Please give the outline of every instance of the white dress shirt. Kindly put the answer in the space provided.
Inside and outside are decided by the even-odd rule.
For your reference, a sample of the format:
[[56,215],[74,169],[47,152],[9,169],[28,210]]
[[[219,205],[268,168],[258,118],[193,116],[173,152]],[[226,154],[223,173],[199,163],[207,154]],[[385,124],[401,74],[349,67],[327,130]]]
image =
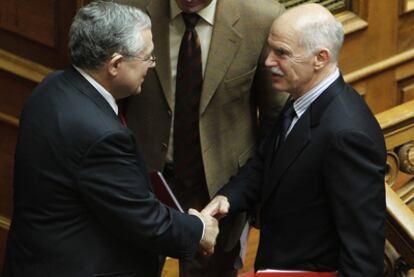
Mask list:
[[117,116],[118,114],[118,106],[117,106],[115,98],[113,97],[111,93],[110,93],[101,85],[95,80],[87,73],[83,70],[78,67],[74,66],[73,66],[96,90],[97,90],[108,103],[114,111]]
[[296,114],[292,121],[292,122],[286,133],[286,137],[287,137],[297,122],[315,100],[340,76],[339,68],[336,68],[333,73],[332,73],[313,88],[300,97],[294,101],[293,106]]

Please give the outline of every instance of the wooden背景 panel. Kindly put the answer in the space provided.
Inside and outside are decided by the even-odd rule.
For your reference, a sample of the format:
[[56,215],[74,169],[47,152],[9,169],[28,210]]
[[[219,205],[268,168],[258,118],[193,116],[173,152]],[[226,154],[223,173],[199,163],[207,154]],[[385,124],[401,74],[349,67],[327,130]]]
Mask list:
[[20,113],[25,101],[30,94],[33,89],[37,84],[31,81],[27,80],[5,71],[0,70],[0,97],[3,101],[0,101],[0,112],[6,114],[10,116],[19,117]]
[[36,1],[24,0],[2,0],[0,3],[0,49],[49,67],[54,68],[62,68],[67,66],[68,62],[67,51],[68,33],[72,19],[76,12],[78,1],[72,0],[65,1],[49,0],[40,0]]
[[2,134],[0,138],[0,151],[2,158],[0,161],[0,181],[1,185],[0,202],[0,216],[10,219],[12,214],[12,193],[13,173],[14,155],[17,136],[17,127],[9,122],[3,121],[3,119],[0,115],[0,133]]
[[37,0],[35,5],[30,3],[34,1],[26,0],[10,0],[0,2],[0,28],[22,36],[50,47],[55,47],[54,33],[56,21],[55,22],[56,13],[56,1],[52,0]]

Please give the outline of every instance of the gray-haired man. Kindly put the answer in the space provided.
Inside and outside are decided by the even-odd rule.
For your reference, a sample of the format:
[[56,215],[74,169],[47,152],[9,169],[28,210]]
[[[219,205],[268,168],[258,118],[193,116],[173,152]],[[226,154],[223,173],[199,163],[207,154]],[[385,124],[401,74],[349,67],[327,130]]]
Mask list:
[[15,160],[14,197],[14,212],[5,261],[4,276],[61,276],[157,276],[159,271],[158,254],[182,258],[193,255],[200,247],[209,253],[213,250],[218,229],[216,220],[193,210],[187,215],[166,207],[156,200],[151,190],[143,160],[136,149],[134,136],[120,121],[117,115],[118,109],[115,100],[140,92],[140,88],[148,69],[155,67],[150,19],[138,9],[109,2],[98,1],[90,4],[79,10],[71,26],[69,48],[73,67],[63,72],[56,72],[46,77],[29,98],[22,112]]

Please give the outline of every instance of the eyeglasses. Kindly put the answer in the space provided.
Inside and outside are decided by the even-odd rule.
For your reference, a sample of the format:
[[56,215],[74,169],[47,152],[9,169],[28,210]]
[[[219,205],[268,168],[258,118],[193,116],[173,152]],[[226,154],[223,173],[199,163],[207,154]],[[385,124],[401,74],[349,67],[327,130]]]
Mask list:
[[153,54],[152,53],[149,57],[145,58],[137,56],[127,56],[127,57],[136,59],[143,62],[147,62],[151,64],[155,63],[156,61],[156,56]]

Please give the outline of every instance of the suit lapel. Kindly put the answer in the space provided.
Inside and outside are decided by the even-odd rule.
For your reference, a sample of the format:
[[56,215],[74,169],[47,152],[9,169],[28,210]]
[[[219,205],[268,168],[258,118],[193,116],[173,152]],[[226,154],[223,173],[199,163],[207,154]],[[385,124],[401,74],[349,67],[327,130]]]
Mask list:
[[344,91],[345,84],[341,74],[338,79],[333,82],[311,105],[308,109],[302,116],[293,128],[287,138],[285,142],[276,154],[272,162],[272,158],[275,140],[279,132],[277,132],[273,140],[272,149],[269,154],[267,161],[266,174],[264,182],[265,185],[262,191],[262,201],[264,202],[269,198],[272,193],[280,184],[281,177],[285,174],[312,139],[312,129],[318,126],[321,118],[324,112],[328,107],[332,100],[342,91]]
[[172,111],[174,108],[171,90],[171,81],[169,38],[169,33],[170,9],[168,0],[153,0],[147,7],[147,11],[151,18],[155,18],[158,20],[152,20],[152,30],[154,45],[154,53],[157,58],[160,62],[156,64],[155,70],[157,74],[166,99],[169,106]]
[[[309,112],[305,112],[297,123],[291,131],[286,140],[279,150],[276,154],[273,161],[270,165],[268,169],[267,180],[265,180],[265,184],[267,184],[263,189],[263,201],[266,201],[272,192],[276,189],[280,179],[286,172],[292,164],[298,157],[306,146],[310,142],[311,138],[311,118]],[[274,149],[274,145],[272,145],[272,150]]]
[[234,0],[227,0],[225,1],[217,1],[217,5],[214,25],[210,48],[206,67],[201,99],[200,102],[200,114],[203,114],[207,106],[222,80],[240,46],[242,37],[234,27],[240,17],[239,5]]

